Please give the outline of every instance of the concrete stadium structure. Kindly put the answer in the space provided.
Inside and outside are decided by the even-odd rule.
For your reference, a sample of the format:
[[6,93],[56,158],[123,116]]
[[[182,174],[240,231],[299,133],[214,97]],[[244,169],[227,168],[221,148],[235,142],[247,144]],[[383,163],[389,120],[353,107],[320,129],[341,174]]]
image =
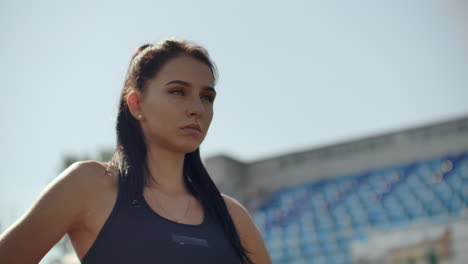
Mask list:
[[468,114],[464,116],[439,122],[378,135],[368,136],[360,139],[350,140],[331,145],[271,157],[250,162],[242,162],[226,155],[219,155],[207,158],[204,162],[207,169],[221,191],[236,198],[250,210],[255,210],[260,203],[272,193],[281,188],[332,177],[386,167],[388,166],[436,157],[448,154],[457,154],[468,150]]
[[248,208],[264,238],[274,263],[284,264],[297,263],[351,264],[402,263],[431,263],[454,264],[468,263],[468,174],[468,114],[461,117],[384,134],[370,136],[322,147],[275,156],[251,162],[242,162],[225,155],[211,157],[205,160],[205,164],[221,191],[236,198]]

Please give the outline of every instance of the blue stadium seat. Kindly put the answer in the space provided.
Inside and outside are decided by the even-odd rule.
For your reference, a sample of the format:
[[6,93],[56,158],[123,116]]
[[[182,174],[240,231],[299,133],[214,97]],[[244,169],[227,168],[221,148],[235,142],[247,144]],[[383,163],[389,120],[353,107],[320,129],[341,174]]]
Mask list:
[[368,229],[385,230],[405,226],[418,221],[430,221],[442,223],[449,221],[460,214],[463,209],[468,207],[468,152],[461,154],[394,166],[360,174],[346,175],[282,189],[273,194],[268,202],[262,205],[258,211],[253,214],[253,219],[261,231],[274,263],[351,263],[350,254],[350,240],[366,240]]

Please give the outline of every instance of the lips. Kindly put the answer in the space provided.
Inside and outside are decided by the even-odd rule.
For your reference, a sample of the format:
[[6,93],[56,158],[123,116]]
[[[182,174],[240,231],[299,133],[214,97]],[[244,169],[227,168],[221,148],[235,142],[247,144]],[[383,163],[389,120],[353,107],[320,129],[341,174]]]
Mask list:
[[199,125],[194,123],[195,124],[190,124],[186,126],[185,126],[181,129],[193,129],[199,131],[197,132],[201,132],[201,129]]

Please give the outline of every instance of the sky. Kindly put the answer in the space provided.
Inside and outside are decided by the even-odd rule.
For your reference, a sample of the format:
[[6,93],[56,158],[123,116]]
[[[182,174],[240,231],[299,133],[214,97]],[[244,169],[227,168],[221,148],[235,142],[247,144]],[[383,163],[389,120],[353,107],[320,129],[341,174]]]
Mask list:
[[203,159],[222,153],[247,162],[295,151],[303,150],[468,115],[468,19],[464,17],[468,10],[466,2],[453,0],[439,1],[432,0],[298,1],[115,1],[42,1],[2,0],[0,4],[0,85],[2,102],[0,106],[0,148],[0,231],[4,229],[25,212],[48,183],[61,172],[63,155],[97,157],[101,149],[115,147],[115,116],[125,73],[134,50],[142,44],[153,43],[168,37],[178,37],[192,41],[205,47],[218,67],[219,75],[213,120],[208,134],[200,148]]

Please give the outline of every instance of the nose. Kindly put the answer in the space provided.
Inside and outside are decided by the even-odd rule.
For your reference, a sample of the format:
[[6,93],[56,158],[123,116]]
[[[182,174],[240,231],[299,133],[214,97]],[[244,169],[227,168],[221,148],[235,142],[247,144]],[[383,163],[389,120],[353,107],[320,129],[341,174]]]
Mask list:
[[196,98],[192,100],[187,108],[187,114],[190,116],[195,115],[199,116],[203,114],[205,112],[205,108],[200,98]]

